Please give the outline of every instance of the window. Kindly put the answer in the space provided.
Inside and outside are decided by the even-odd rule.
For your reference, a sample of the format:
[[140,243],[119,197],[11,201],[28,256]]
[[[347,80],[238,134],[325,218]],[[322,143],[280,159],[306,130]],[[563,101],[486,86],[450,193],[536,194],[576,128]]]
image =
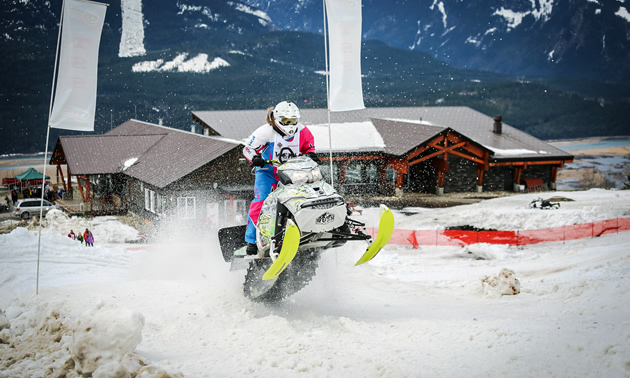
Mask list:
[[196,219],[196,202],[194,197],[177,197],[177,213],[179,219]]
[[156,194],[156,201],[155,210],[157,214],[164,214],[164,213],[166,209],[165,203],[165,199],[162,195],[158,194]]
[[156,192],[147,188],[144,188],[144,198],[145,210],[152,212],[159,215],[163,214],[166,210],[164,204],[165,200],[163,196]]
[[155,213],[155,192],[150,190],[150,209],[149,209],[150,211]]
[[144,195],[145,209],[150,211],[150,193],[151,191],[147,188],[145,188],[144,191]]
[[222,208],[223,215],[221,220],[223,224],[242,224],[247,223],[249,208],[249,203],[244,200],[225,200],[223,203],[223,210]]

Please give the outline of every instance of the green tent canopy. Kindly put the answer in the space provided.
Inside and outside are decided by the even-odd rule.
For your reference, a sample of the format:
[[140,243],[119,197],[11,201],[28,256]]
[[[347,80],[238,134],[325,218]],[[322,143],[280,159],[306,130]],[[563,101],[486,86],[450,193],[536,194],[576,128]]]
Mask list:
[[[21,181],[37,180],[41,180],[43,175],[43,174],[31,167],[26,171],[23,173],[16,176],[17,179]],[[50,177],[46,175],[44,179],[50,179]]]

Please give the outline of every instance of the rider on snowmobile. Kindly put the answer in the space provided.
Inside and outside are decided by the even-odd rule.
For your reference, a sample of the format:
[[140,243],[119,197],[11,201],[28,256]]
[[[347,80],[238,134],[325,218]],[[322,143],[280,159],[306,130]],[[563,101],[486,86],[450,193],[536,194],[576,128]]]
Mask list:
[[247,228],[245,239],[247,246],[247,255],[254,255],[258,253],[256,242],[256,224],[264,201],[273,189],[275,189],[279,180],[276,168],[266,164],[267,161],[276,160],[283,163],[290,158],[300,155],[306,155],[318,163],[319,159],[315,153],[314,138],[311,132],[304,124],[298,123],[300,116],[299,108],[293,103],[288,101],[283,101],[267,110],[267,124],[261,126],[252,133],[243,151],[245,158],[255,166],[255,186],[254,199],[250,205]]

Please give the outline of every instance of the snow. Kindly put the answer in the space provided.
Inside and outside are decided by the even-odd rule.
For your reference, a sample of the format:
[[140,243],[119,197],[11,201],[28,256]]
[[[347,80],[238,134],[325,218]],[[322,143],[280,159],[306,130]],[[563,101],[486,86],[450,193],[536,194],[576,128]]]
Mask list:
[[124,171],[130,167],[137,162],[138,158],[131,158],[127,160],[123,163],[123,165],[122,170]]
[[547,152],[541,151],[538,152],[526,149],[503,149],[493,148],[495,147],[483,146],[486,148],[492,151],[493,151],[495,156],[516,156],[534,154],[542,153],[546,153]]
[[180,53],[172,60],[165,63],[163,59],[159,59],[155,61],[146,61],[137,63],[132,66],[132,72],[184,72],[207,73],[222,67],[227,67],[231,66],[228,62],[221,58],[214,58],[211,63],[208,60],[208,55],[204,53],[199,54],[191,59],[186,60],[188,53]]
[[438,10],[442,16],[442,20],[443,28],[447,30],[447,15],[445,9],[444,3],[440,1],[441,2],[437,2],[437,0],[434,0],[433,4],[429,7],[430,10],[434,10],[435,6],[437,5]]
[[497,15],[503,17],[507,22],[508,31],[517,27],[522,23],[523,18],[529,14],[529,12],[517,12],[501,7],[501,9],[495,11],[493,15]]
[[625,7],[620,7],[618,11],[614,14],[624,19],[628,22],[630,22],[630,14]]
[[[346,151],[373,150],[385,149],[385,142],[374,126],[369,120],[364,122],[331,123],[331,128],[332,140],[336,141],[332,145],[332,150],[337,151],[342,150]],[[314,124],[308,124],[309,129],[313,135],[314,139],[319,151],[329,150],[329,130],[328,125]],[[348,138],[347,135],[352,135],[352,138]]]
[[531,10],[523,12],[518,12],[502,7],[494,12],[493,15],[497,15],[503,17],[508,23],[508,31],[517,27],[521,24],[524,18],[529,15],[533,16],[536,21],[542,20],[544,22],[548,21],[552,14],[554,0],[542,0],[538,1],[530,1],[532,8]]
[[272,22],[271,18],[264,11],[252,8],[246,5],[239,3],[228,3],[234,6],[236,10],[245,13],[250,14],[255,16],[259,19],[259,23],[264,26],[266,26]]
[[436,125],[424,120],[405,119],[393,118],[384,118],[384,119],[396,122],[401,122],[406,123],[417,124],[427,126],[431,126],[443,128],[442,126]]
[[[55,210],[47,218],[42,233],[39,294],[35,294],[38,232],[20,227],[0,237],[0,376],[127,376],[152,377],[169,376],[202,377],[255,375],[262,377],[379,376],[512,377],[516,376],[627,377],[630,373],[630,231],[593,238],[516,247],[504,245],[475,244],[464,247],[388,245],[372,262],[354,267],[365,247],[352,243],[324,254],[312,283],[278,307],[251,303],[242,296],[243,271],[231,271],[222,259],[214,232],[198,235],[177,228],[162,231],[157,241],[148,245],[121,243],[135,236],[136,230],[113,217],[70,218]],[[409,217],[395,211],[397,228],[426,229],[458,224],[504,229],[530,229],[630,216],[630,191],[598,190],[576,192],[534,193],[487,200],[476,204],[425,210]],[[541,211],[526,206],[533,197],[550,195],[571,198],[559,210]],[[88,228],[95,234],[95,247],[86,247],[66,237],[71,227],[76,232]],[[378,208],[367,208],[357,219],[375,227]]]

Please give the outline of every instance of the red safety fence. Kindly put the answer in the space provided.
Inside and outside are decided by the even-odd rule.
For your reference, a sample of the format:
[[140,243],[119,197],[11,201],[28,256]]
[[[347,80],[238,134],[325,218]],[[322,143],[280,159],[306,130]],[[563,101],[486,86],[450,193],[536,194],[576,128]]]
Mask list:
[[[416,249],[422,245],[461,246],[478,243],[521,245],[571,240],[598,237],[604,235],[626,231],[630,231],[630,218],[617,218],[602,221],[543,229],[510,231],[506,230],[493,231],[457,230],[420,230],[394,229],[389,244],[410,245]],[[367,228],[370,234],[375,236],[378,230],[374,228]]]

